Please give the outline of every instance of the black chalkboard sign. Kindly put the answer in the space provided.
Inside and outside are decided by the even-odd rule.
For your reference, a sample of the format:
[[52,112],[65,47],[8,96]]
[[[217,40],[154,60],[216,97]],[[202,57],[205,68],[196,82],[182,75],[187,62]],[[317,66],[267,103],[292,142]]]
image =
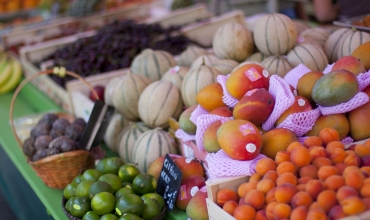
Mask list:
[[181,171],[170,157],[168,154],[166,154],[162,169],[159,178],[158,182],[157,189],[158,194],[162,195],[164,199],[169,210],[172,210],[174,206],[180,186],[182,179],[182,173]]

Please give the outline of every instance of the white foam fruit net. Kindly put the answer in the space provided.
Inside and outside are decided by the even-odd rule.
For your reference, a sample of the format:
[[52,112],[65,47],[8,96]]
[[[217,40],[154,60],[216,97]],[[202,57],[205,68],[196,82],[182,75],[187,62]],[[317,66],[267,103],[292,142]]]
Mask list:
[[237,103],[238,103],[238,99],[235,98],[231,96],[228,92],[226,88],[226,82],[230,74],[226,75],[228,76],[220,75],[218,75],[217,78],[217,82],[222,86],[223,92],[223,102],[228,106],[234,108]]
[[333,67],[335,63],[331,63],[333,64],[328,64],[326,68],[324,69],[323,74],[325,74],[329,73],[332,69],[332,67]]
[[195,135],[191,135],[187,133],[181,129],[177,129],[175,133],[175,136],[185,142],[190,141],[196,140],[195,139]]
[[320,110],[319,109],[315,109],[310,111],[304,112],[295,113],[288,116],[282,123],[277,126],[277,128],[286,128],[291,130],[295,132],[298,137],[299,137],[305,134],[312,129],[313,126],[317,119],[321,114]]
[[366,93],[362,92],[359,92],[352,98],[348,101],[334,106],[326,107],[318,105],[321,112],[323,115],[338,114],[345,113],[357,108],[363,105],[369,101],[369,97]]
[[283,79],[277,75],[272,75],[270,78],[270,83],[269,90],[270,94],[274,97],[275,101],[275,104],[274,108],[272,112],[266,121],[262,124],[262,128],[266,131],[267,131],[273,128],[274,124],[284,111],[286,110],[294,103],[295,99],[293,94],[288,83]]
[[204,133],[207,128],[213,123],[217,121],[221,121],[222,124],[232,119],[232,117],[226,117],[210,114],[203,114],[205,115],[200,115],[197,119],[197,127],[195,141],[196,139],[196,144],[200,152],[204,150],[203,139]]
[[257,162],[261,159],[267,156],[260,154],[252,160],[244,161],[240,161],[232,159],[222,150],[217,151],[219,152],[214,153],[210,153],[206,156],[205,160],[207,161],[208,165],[208,171],[210,179],[213,179],[223,177],[229,177],[246,175],[249,176],[255,173],[255,169]]
[[203,108],[198,104],[197,107],[192,113],[190,117],[190,119],[196,126],[197,124],[197,118],[201,115],[208,114],[208,111]]
[[287,82],[295,88],[296,88],[299,80],[303,75],[311,71],[311,70],[304,65],[303,64],[299,64],[299,65],[291,70],[285,75],[284,80]]

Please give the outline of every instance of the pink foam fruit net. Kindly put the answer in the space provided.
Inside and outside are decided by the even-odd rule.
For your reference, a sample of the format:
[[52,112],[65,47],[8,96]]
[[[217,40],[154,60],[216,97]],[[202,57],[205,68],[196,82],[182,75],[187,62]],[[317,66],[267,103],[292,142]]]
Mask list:
[[311,70],[304,65],[303,64],[299,64],[298,66],[294,68],[285,75],[284,80],[287,82],[295,88],[297,88],[297,85],[300,78],[305,74],[309,72],[311,72]]
[[208,167],[209,179],[212,179],[224,177],[229,177],[246,175],[249,176],[255,173],[255,169],[257,162],[261,159],[267,157],[261,153],[255,158],[251,160],[245,161],[234,160],[228,156],[223,150],[219,150],[218,152],[214,153],[209,153],[205,159],[208,163]]
[[317,119],[321,114],[320,110],[318,108],[316,109],[305,112],[301,112],[292,114],[287,117],[282,123],[277,126],[277,128],[286,128],[291,130],[295,132],[298,137],[302,136],[312,129],[313,126]]
[[338,114],[345,113],[357,108],[365,104],[369,101],[369,97],[366,93],[362,92],[359,92],[352,98],[348,101],[334,106],[326,107],[318,105],[321,112],[323,115]]
[[220,75],[217,76],[217,81],[221,86],[223,90],[223,102],[228,106],[234,108],[237,103],[238,103],[238,99],[235,98],[231,96],[228,92],[226,88],[226,82],[230,74],[226,75],[228,76]]
[[195,135],[191,135],[187,133],[181,129],[177,129],[175,133],[175,136],[185,142],[190,141],[196,140],[195,139]]
[[232,117],[226,117],[210,114],[204,114],[197,117],[197,122],[196,139],[196,144],[200,152],[204,150],[203,139],[204,133],[209,126],[213,123],[217,121],[221,121],[222,124],[230,120],[232,120]]
[[202,115],[207,114],[208,114],[208,111],[203,108],[198,104],[196,108],[192,113],[190,117],[190,119],[196,126],[197,124],[197,118]]
[[274,97],[275,101],[275,105],[273,110],[272,112],[266,121],[262,124],[262,128],[266,131],[270,130],[273,128],[276,121],[281,115],[285,110],[286,110],[294,103],[295,99],[293,94],[288,83],[283,79],[277,75],[272,75],[270,78],[270,83],[269,90],[270,94]]

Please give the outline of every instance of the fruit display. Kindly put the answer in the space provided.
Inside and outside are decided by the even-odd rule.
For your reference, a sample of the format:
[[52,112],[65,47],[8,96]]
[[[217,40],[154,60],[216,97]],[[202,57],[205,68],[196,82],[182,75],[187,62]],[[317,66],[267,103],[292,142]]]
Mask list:
[[63,195],[66,201],[63,208],[71,215],[80,219],[143,219],[147,220],[152,219],[160,215],[165,208],[165,202],[162,196],[156,192],[157,186],[157,180],[151,175],[147,173],[141,173],[135,165],[123,162],[120,158],[114,157],[109,158],[105,158],[99,161],[94,169],[88,169],[78,176],[64,188]]
[[59,114],[49,113],[42,116],[42,117],[32,129],[28,138],[24,141],[23,148],[24,153],[30,161],[37,161],[49,156],[70,151],[79,150],[78,141],[79,141],[84,130],[86,125],[86,123],[83,119],[79,118],[73,120],[70,118],[57,115]]
[[22,70],[21,63],[20,65],[19,61],[5,53],[1,52],[0,57],[0,95],[3,94],[8,93],[12,91],[17,87],[21,80],[23,75]]
[[0,0],[0,12],[3,13],[11,13],[20,11],[24,10],[28,10],[33,9],[37,7],[41,1],[42,0],[22,0],[6,1],[2,0],[1,2]]

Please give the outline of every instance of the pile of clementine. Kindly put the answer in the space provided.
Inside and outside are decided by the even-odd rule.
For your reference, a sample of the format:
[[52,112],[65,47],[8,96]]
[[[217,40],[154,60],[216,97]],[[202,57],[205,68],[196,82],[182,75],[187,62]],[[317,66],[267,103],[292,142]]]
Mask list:
[[300,219],[316,220],[325,219],[338,219],[359,214],[370,209],[370,166],[364,163],[364,158],[370,156],[370,141],[360,144],[355,144],[346,150],[336,130],[327,127],[320,132],[319,136],[312,136],[305,139],[304,143],[296,142],[291,143],[286,151],[279,151],[274,160],[267,158],[261,159],[256,166],[256,172],[250,177],[248,182],[241,184],[236,191],[228,189],[220,189],[217,194],[217,203],[225,211],[238,220],[246,220],[253,219],[257,220],[266,219],[272,220],[289,219],[295,220]]

